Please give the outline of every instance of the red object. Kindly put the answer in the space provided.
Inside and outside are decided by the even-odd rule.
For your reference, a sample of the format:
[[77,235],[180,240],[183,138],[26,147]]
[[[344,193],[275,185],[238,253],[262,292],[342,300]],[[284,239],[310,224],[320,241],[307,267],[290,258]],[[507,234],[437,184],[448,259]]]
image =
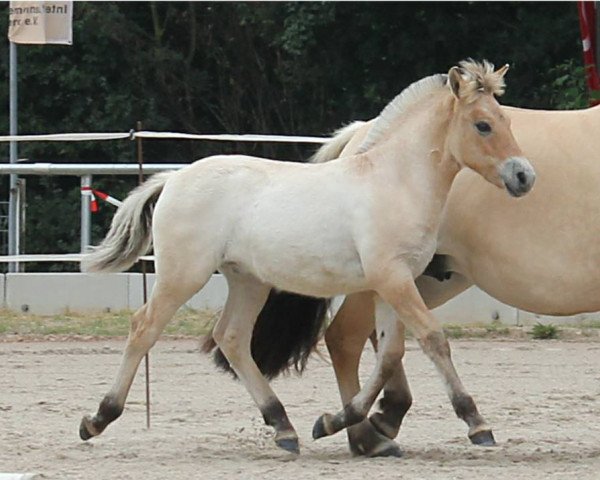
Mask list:
[[[600,76],[597,68],[599,59],[595,58],[595,47],[599,39],[596,38],[595,25],[597,14],[595,2],[589,1],[578,1],[577,6],[579,15],[581,36],[582,42],[584,63],[589,91],[593,93],[598,92],[600,95]],[[593,105],[600,104],[600,98],[592,98],[590,103]]]
[[106,201],[109,196],[109,195],[103,192],[95,190],[93,190],[93,194],[94,194],[100,198],[101,199]]
[[122,202],[107,194],[103,192],[93,189],[90,187],[81,187],[81,191],[82,195],[85,194],[90,195],[90,210],[93,214],[99,211],[99,206],[96,197],[109,203],[116,206],[120,206]]
[[95,213],[99,210],[98,203],[93,193],[91,195],[90,207],[90,211],[93,213]]

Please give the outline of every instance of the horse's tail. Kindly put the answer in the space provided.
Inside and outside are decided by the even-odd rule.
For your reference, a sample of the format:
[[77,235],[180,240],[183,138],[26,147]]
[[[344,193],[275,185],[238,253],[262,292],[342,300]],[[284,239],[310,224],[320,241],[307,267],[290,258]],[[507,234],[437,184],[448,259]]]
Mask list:
[[[311,297],[285,292],[279,292],[273,289],[270,294],[266,303],[259,315],[253,331],[251,346],[252,356],[263,375],[270,380],[281,373],[294,369],[300,374],[304,369],[309,356],[315,349],[317,343],[323,332],[327,311],[330,303],[329,299]],[[219,348],[214,351],[214,361],[219,368],[233,373],[229,363]],[[205,337],[202,347],[202,352],[209,353],[217,346],[211,333]]]
[[171,172],[164,172],[152,176],[144,183],[131,192],[117,211],[113,218],[109,232],[100,245],[90,253],[84,256],[81,262],[81,272],[120,272],[128,269],[137,261],[138,257],[144,254],[149,250],[151,243],[151,235],[152,215],[155,204]]
[[335,131],[331,139],[330,139],[317,150],[309,160],[310,163],[323,163],[338,158],[345,147],[354,135],[366,122],[362,121],[355,121]]

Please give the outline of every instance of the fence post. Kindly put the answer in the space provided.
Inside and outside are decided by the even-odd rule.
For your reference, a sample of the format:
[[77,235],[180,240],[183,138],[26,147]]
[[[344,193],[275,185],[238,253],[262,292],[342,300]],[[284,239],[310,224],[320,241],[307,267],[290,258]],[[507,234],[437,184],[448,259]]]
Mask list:
[[[146,423],[148,430],[150,427],[150,410],[151,406],[150,389],[150,375],[149,352],[147,352],[145,356],[145,375],[146,397]],[[138,183],[141,185],[144,181],[144,174],[143,167],[144,163],[142,138],[138,136],[136,145],[137,147],[137,157],[139,170],[138,175]],[[142,272],[143,288],[143,304],[147,304],[147,272],[145,260],[141,259],[140,260]],[[142,131],[142,121],[137,121],[137,131]]]
[[[85,253],[87,251],[87,247],[91,245],[91,210],[90,212],[91,195],[85,194],[81,196],[81,253]],[[92,175],[81,175],[81,188],[91,188],[92,180]]]
[[[11,174],[9,178],[9,201],[8,224],[8,255],[17,255],[20,253],[19,242],[20,232],[18,202],[18,196],[19,192],[17,175]],[[17,123],[18,119],[17,104],[17,47],[13,42],[9,42],[9,61],[10,65],[9,76],[9,130],[10,135],[17,135],[18,130]],[[17,163],[18,151],[18,146],[15,140],[10,141],[9,160],[11,164]],[[20,268],[17,262],[11,262],[9,265],[9,272],[19,272]]]

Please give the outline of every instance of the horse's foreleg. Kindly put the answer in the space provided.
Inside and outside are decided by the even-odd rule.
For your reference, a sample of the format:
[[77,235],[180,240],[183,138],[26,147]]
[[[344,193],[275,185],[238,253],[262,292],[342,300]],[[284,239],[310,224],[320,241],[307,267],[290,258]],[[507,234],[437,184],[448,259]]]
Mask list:
[[[299,453],[299,446],[297,433],[289,420],[284,407],[271,388],[251,356],[251,343],[253,328],[259,313],[266,301],[271,287],[261,283],[254,278],[229,272],[225,274],[228,281],[229,289],[228,298],[221,317],[213,331],[213,336],[217,344],[229,362],[231,366],[250,394],[263,416],[265,423],[275,429],[275,442],[277,446],[293,453]],[[274,336],[273,341],[278,341]]]
[[[363,292],[347,296],[335,317],[326,332],[325,338],[336,376],[343,406],[349,403],[360,390],[358,371],[360,358],[369,334],[374,328],[374,313],[373,292]],[[347,431],[350,449],[354,455],[377,456],[399,456],[403,454],[397,444],[376,431],[373,425],[366,419],[361,422],[348,428]]]
[[115,382],[100,404],[97,413],[93,415],[87,415],[82,419],[79,432],[82,439],[86,440],[101,433],[109,424],[120,416],[123,410],[127,396],[139,365],[144,356],[154,344],[168,322],[180,306],[202,287],[203,283],[194,282],[186,288],[182,281],[177,288],[166,288],[159,278],[149,301],[134,313],[131,321],[130,332]]
[[[380,412],[373,413],[369,418],[379,433],[391,439],[396,438],[404,418],[412,404],[412,397],[402,362],[401,361],[384,387],[383,397],[379,402]],[[420,293],[428,308],[434,308],[444,303],[472,285],[465,277],[459,274],[452,272],[450,279],[446,279],[442,282],[434,278],[422,276],[416,279],[416,284]],[[370,336],[374,349],[377,350],[377,333],[373,331]]]
[[318,438],[336,433],[344,428],[360,423],[365,419],[378,394],[392,374],[397,365],[401,363],[404,353],[404,327],[397,317],[396,312],[378,298],[376,312],[376,326],[379,348],[376,367],[364,386],[341,411],[334,415],[324,414],[316,422],[313,429],[313,438]]
[[[380,433],[392,439],[397,436],[404,417],[412,405],[412,397],[402,362],[400,363],[385,386],[383,398],[379,402],[379,407],[381,411],[371,415],[370,419]],[[462,275],[453,272],[450,278],[443,281],[430,277],[421,276],[417,278],[415,282],[421,296],[429,309],[439,306],[468,288],[472,283]],[[375,349],[377,349],[377,342],[376,333],[372,331],[371,340]]]
[[452,362],[450,347],[440,324],[427,308],[413,282],[407,282],[399,289],[386,289],[382,291],[382,296],[392,304],[402,320],[415,336],[424,352],[433,362],[444,380],[450,400],[457,416],[465,421],[469,428],[468,435],[473,443],[481,445],[491,445],[495,443],[491,429],[479,413],[474,401],[463,385]]

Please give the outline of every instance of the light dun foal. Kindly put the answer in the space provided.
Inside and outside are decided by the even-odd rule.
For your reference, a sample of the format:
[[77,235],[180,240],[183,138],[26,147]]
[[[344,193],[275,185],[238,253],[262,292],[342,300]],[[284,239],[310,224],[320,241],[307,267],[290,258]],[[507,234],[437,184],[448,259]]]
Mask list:
[[534,182],[534,172],[513,138],[507,121],[493,95],[502,93],[507,66],[494,72],[490,64],[470,63],[469,73],[455,66],[446,75],[434,75],[414,83],[389,104],[356,155],[320,164],[294,164],[236,155],[206,158],[176,172],[156,175],[132,192],[117,212],[105,241],[81,263],[85,272],[113,272],[128,269],[154,243],[157,278],[150,300],[134,314],[126,347],[114,385],[101,402],[97,414],[83,418],[79,433],[84,440],[99,434],[121,414],[136,371],[143,356],[151,348],[177,309],[206,284],[213,272],[220,269],[229,283],[229,297],[212,335],[259,408],[267,424],[275,427],[275,444],[291,452],[299,452],[298,437],[282,405],[251,357],[250,344],[254,323],[272,287],[306,295],[324,297],[363,291],[375,291],[378,312],[376,328],[380,346],[375,370],[357,395],[345,400],[346,408],[334,415],[325,414],[316,421],[313,438],[329,435],[364,420],[377,396],[404,356],[403,336],[406,325],[442,375],[456,413],[468,423],[470,437],[486,442],[492,434],[456,373],[442,328],[424,305],[414,283],[434,254],[440,219],[452,181],[461,168],[470,167],[493,184],[516,196],[526,193]]

